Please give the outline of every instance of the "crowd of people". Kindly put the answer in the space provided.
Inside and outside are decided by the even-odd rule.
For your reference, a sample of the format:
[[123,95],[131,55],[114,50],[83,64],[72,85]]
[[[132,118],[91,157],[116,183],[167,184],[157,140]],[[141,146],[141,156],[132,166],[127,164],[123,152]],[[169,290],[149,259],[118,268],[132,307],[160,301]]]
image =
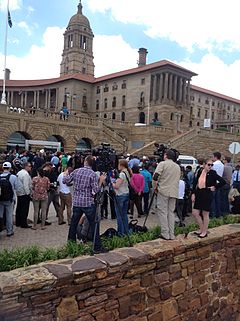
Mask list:
[[[199,226],[199,230],[195,234],[200,238],[205,238],[208,234],[209,215],[214,218],[231,213],[240,213],[240,164],[234,168],[229,157],[222,158],[219,152],[213,153],[213,157],[207,160],[199,159],[199,166],[194,172],[191,166],[183,167],[175,158],[174,152],[170,149],[164,153],[164,161],[158,162],[156,158],[144,156],[141,160],[136,156],[127,155],[119,159],[116,166],[103,173],[97,171],[96,165],[98,156],[84,155],[76,153],[46,152],[42,150],[35,153],[29,151],[4,153],[1,155],[2,171],[0,178],[0,215],[1,225],[5,225],[7,237],[14,236],[13,219],[15,213],[15,225],[21,228],[44,229],[51,224],[48,219],[49,209],[51,202],[55,210],[59,225],[69,224],[68,240],[76,241],[77,237],[83,240],[89,238],[94,240],[94,249],[96,253],[103,252],[99,231],[99,222],[96,218],[96,211],[102,219],[108,218],[110,209],[110,218],[117,221],[117,232],[120,236],[129,234],[129,219],[149,215],[149,204],[151,196],[155,200],[152,207],[158,216],[161,229],[161,237],[165,240],[171,240],[175,239],[174,229],[175,223],[182,224],[184,220],[191,212]],[[29,207],[32,200],[34,212],[32,225],[28,224]],[[99,194],[101,195],[99,203],[96,199]],[[66,208],[66,219],[63,217]]]

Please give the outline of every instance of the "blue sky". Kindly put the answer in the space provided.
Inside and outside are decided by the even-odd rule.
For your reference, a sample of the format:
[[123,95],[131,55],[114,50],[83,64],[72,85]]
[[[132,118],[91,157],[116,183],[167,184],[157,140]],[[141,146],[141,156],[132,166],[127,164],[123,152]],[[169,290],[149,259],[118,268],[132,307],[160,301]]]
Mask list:
[[[167,59],[186,67],[199,74],[191,83],[235,97],[240,98],[239,86],[240,54],[240,29],[238,25],[240,6],[240,0],[210,0],[147,0],[82,0],[83,6],[83,12],[89,19],[95,36],[94,40],[95,72],[97,76],[129,68],[136,66],[138,56],[137,51],[139,47],[146,47],[148,51],[148,63],[163,59]],[[8,29],[8,49],[7,66],[12,70],[11,79],[32,79],[57,77],[59,73],[59,67],[63,45],[63,33],[71,16],[77,12],[78,0],[10,0],[10,8],[13,27]],[[0,39],[0,62],[3,66],[3,56],[6,10],[6,0],[0,0],[0,27],[2,31]]]

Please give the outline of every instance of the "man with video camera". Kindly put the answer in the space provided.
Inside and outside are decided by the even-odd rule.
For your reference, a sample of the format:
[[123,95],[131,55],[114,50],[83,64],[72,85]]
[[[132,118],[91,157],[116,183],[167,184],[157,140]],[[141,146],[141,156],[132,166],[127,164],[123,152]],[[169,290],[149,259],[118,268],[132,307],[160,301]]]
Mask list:
[[93,246],[93,252],[94,254],[107,251],[102,247],[99,232],[99,224],[95,221],[96,211],[96,206],[94,200],[94,196],[99,192],[101,187],[105,180],[105,175],[102,175],[98,178],[97,174],[92,170],[93,162],[93,157],[89,155],[85,159],[84,163],[84,167],[74,170],[70,175],[67,170],[64,175],[63,182],[65,184],[69,184],[73,182],[74,191],[73,196],[73,213],[69,230],[68,240],[76,242],[77,227],[80,219],[84,212],[88,220],[92,234],[96,231],[95,238],[95,243]]

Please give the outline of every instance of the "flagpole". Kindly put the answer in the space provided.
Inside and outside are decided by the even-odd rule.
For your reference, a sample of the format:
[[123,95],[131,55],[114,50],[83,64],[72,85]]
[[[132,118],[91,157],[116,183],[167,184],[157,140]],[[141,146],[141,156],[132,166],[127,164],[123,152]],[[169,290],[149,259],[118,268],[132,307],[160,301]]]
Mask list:
[[3,69],[4,74],[3,81],[3,89],[1,101],[1,104],[7,104],[6,97],[6,64],[7,50],[7,46],[8,28],[8,20],[9,4],[9,0],[8,0],[7,5],[6,23],[5,37],[4,52],[4,71]]

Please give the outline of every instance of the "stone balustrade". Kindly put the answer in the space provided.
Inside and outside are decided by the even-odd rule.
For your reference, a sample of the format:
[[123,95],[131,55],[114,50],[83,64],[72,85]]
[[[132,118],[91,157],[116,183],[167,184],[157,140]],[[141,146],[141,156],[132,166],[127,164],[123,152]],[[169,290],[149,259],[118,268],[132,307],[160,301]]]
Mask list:
[[7,272],[0,273],[0,321],[7,321],[113,321],[117,320],[128,321],[240,321],[240,224],[212,228],[208,238],[201,240],[190,235],[186,238],[180,236],[174,241],[156,240],[139,244],[131,248],[125,248],[112,251],[106,254],[100,254],[93,257],[83,257],[43,263],[39,265]]

